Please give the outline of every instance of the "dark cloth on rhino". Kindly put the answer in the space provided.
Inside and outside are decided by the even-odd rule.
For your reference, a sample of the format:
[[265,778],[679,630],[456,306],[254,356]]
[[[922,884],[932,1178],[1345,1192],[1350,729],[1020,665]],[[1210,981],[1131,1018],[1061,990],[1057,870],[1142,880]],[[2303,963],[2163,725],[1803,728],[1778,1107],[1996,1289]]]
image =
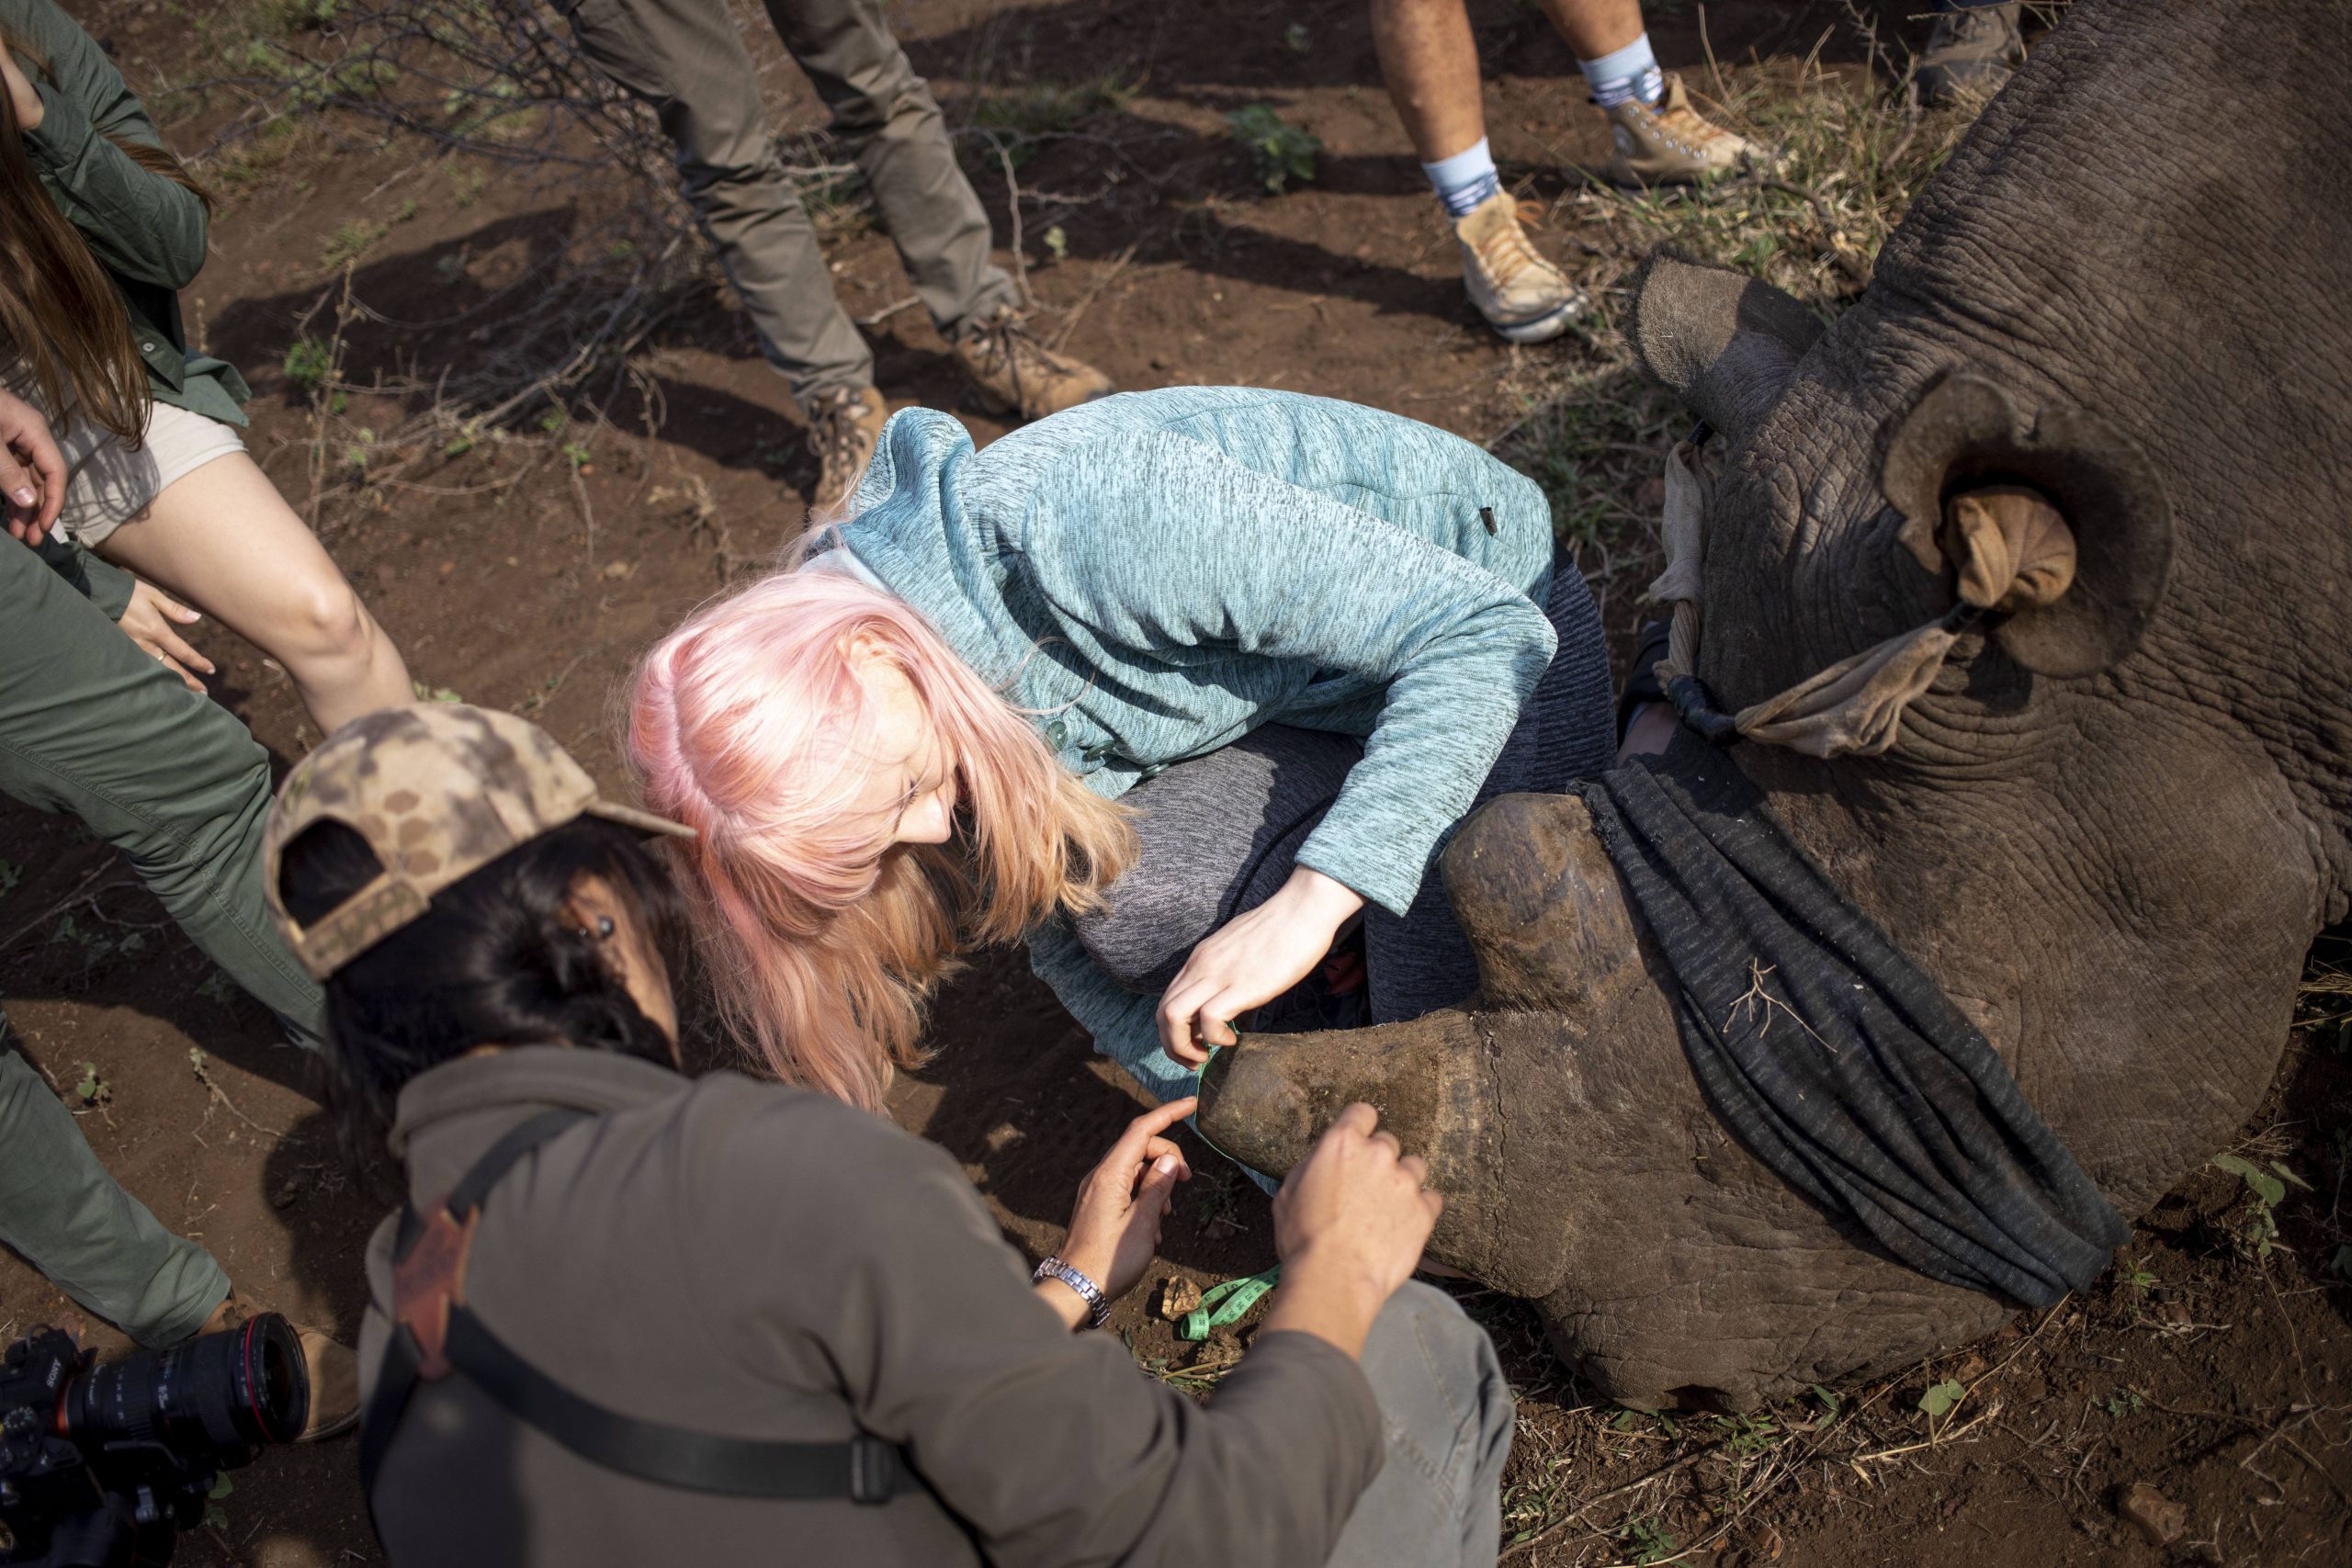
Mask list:
[[1840,893],[1767,815],[1760,791],[1727,759],[1684,733],[1663,759],[1638,758],[1580,788],[1597,831],[1677,981],[1676,1007],[1685,1049],[1710,1103],[1754,1154],[1808,1199],[1853,1219],[1895,1258],[1937,1280],[2044,1306],[2093,1282],[2129,1229],[2028,1102],[2003,1061],[1928,977]]

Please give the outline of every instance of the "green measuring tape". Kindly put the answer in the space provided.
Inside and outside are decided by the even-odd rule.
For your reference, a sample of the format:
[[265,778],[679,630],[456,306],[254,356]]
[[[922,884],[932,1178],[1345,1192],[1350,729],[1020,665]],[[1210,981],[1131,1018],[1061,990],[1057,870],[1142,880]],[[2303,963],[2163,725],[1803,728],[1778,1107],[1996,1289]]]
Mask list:
[[1261,1274],[1227,1280],[1204,1293],[1199,1306],[1185,1315],[1176,1328],[1179,1338],[1194,1343],[1205,1339],[1213,1330],[1237,1322],[1280,1282],[1282,1269],[1280,1263]]
[[[1190,1342],[1204,1341],[1213,1330],[1238,1321],[1279,1283],[1282,1270],[1279,1263],[1261,1274],[1227,1280],[1204,1292],[1199,1306],[1184,1315],[1175,1328],[1179,1338]],[[1196,1082],[1205,1083],[1219,1054],[1231,1047],[1212,1046]],[[1192,1125],[1213,1150],[1217,1146],[1201,1132],[1196,1116]]]

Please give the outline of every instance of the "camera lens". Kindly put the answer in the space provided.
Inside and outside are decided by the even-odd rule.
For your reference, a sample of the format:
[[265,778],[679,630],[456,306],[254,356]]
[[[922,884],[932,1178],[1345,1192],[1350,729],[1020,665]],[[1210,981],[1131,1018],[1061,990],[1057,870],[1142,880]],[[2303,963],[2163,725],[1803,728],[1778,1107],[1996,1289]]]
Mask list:
[[243,1462],[251,1448],[293,1440],[307,1421],[310,1394],[307,1368],[297,1334],[281,1315],[261,1313],[242,1325],[164,1351],[139,1353],[88,1371],[68,1389],[61,1413],[65,1434],[85,1444],[152,1441],[183,1453],[208,1448],[228,1462]]

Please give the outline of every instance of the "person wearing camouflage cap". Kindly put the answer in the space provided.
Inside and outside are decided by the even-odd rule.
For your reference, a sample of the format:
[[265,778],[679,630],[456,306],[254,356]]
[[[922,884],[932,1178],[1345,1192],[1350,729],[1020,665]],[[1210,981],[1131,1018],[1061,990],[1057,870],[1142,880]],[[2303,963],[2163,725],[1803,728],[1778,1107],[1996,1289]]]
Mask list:
[[946,1153],[827,1094],[725,1071],[683,1076],[671,979],[684,962],[677,890],[639,838],[687,830],[605,800],[577,762],[521,718],[454,705],[389,710],[345,726],[287,780],[266,837],[267,892],[288,942],[326,986],[335,1108],[354,1134],[388,1134],[410,1201],[369,1243],[361,1471],[379,1534],[394,1568],[594,1568],[644,1563],[919,1562],[930,1565],[1218,1562],[1227,1568],[1492,1563],[1513,1407],[1489,1341],[1446,1296],[1408,1279],[1440,1203],[1365,1105],[1351,1108],[1285,1186],[1274,1228],[1289,1272],[1252,1347],[1204,1405],[1138,1371],[1118,1337],[1088,1332],[1147,1269],[1186,1157],[1168,1134],[1193,1105],[1181,1099],[1135,1120],[1086,1181],[1060,1250],[1033,1275]]
[[[290,774],[279,792],[264,842],[265,894],[289,945],[311,976],[322,982],[359,954],[426,912],[432,897],[530,841],[586,816],[650,833],[691,835],[693,829],[602,799],[587,773],[539,728],[514,716],[461,704],[425,704],[379,711],[347,724]],[[383,868],[377,881],[327,915],[305,924],[286,914],[280,883],[285,845],[311,827],[330,820],[356,831]]]

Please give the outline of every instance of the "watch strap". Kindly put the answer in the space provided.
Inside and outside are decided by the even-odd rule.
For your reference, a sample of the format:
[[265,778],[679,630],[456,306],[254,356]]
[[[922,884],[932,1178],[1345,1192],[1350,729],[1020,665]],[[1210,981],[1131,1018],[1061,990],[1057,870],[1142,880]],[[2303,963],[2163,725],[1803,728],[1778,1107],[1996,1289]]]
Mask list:
[[1033,1272],[1033,1282],[1042,1282],[1049,1279],[1058,1280],[1078,1294],[1089,1306],[1089,1327],[1099,1329],[1107,1322],[1111,1304],[1097,1283],[1087,1275],[1067,1264],[1057,1256],[1047,1256]]

